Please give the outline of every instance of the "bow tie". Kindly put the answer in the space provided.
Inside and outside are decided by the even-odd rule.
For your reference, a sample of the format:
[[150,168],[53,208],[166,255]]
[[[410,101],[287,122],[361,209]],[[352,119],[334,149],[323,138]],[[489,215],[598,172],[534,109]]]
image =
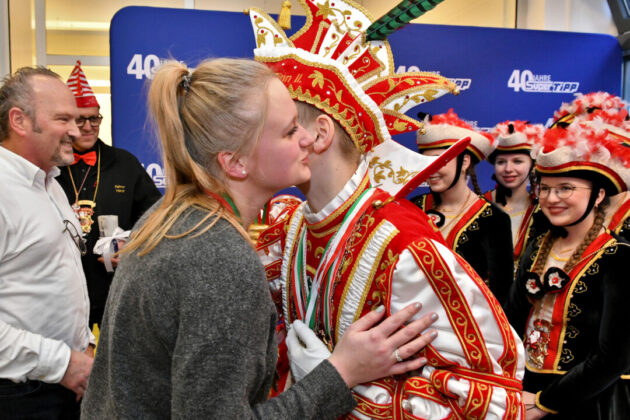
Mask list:
[[75,153],[74,154],[74,159],[75,159],[73,164],[75,164],[82,160],[88,165],[90,166],[94,166],[97,160],[97,156],[96,151],[92,151],[82,155]]

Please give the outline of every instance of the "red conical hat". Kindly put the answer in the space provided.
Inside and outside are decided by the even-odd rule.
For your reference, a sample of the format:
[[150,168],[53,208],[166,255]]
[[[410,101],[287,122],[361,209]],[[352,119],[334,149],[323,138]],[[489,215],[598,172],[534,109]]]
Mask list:
[[77,59],[77,63],[70,75],[67,81],[67,85],[75,96],[77,107],[81,108],[94,107],[99,107],[97,100],[91,88],[83,71],[80,66],[81,62]]

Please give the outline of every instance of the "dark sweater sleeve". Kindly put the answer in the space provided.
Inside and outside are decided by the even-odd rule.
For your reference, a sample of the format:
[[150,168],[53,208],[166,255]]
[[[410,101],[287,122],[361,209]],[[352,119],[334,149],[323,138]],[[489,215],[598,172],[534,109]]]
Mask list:
[[600,324],[598,341],[594,343],[592,350],[586,359],[552,382],[540,393],[540,402],[543,406],[559,411],[570,408],[577,401],[585,401],[595,396],[618,379],[630,366],[630,330],[627,324],[630,311],[628,305],[630,298],[630,282],[627,277],[627,262],[630,258],[630,246],[619,246],[616,258],[612,259],[603,280],[602,289],[602,314]]
[[326,359],[299,382],[278,396],[254,407],[255,418],[266,419],[304,419],[309,418],[324,419],[328,418],[333,419],[350,412],[356,404],[352,394],[337,371]]
[[328,418],[333,419],[352,410],[354,403],[351,392],[332,365],[325,362],[303,380],[278,397],[267,401],[275,364],[277,348],[274,328],[276,320],[275,310],[265,280],[263,269],[254,252],[247,244],[236,247],[231,246],[231,242],[246,242],[241,238],[234,238],[236,234],[232,228],[224,229],[224,225],[211,228],[214,233],[196,244],[198,248],[187,248],[190,260],[195,262],[193,270],[189,269],[179,275],[187,277],[187,282],[176,282],[185,286],[180,290],[177,310],[179,321],[171,365],[172,389],[172,418],[238,418],[291,419]]
[[504,306],[508,294],[514,278],[513,248],[512,241],[510,217],[495,205],[492,208],[493,214],[489,221],[484,237],[482,246],[484,249],[487,261],[489,282],[489,287],[501,305]]

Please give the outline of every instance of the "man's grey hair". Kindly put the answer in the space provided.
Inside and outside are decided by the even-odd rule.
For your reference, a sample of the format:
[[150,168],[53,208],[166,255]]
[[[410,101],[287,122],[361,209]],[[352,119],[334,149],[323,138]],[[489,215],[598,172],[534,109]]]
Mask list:
[[60,80],[61,78],[58,74],[44,67],[37,66],[35,67],[23,67],[17,70],[13,75],[9,75],[5,77],[0,88],[0,143],[9,136],[9,111],[14,107],[22,109],[27,116],[32,120],[36,127],[33,91],[30,79],[35,76],[43,76],[55,78]]

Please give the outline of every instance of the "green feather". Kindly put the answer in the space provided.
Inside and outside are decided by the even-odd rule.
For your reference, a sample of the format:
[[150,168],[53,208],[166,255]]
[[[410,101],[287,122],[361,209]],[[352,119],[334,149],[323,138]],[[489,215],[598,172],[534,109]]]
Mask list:
[[403,0],[396,6],[369,26],[366,31],[366,41],[385,40],[390,34],[406,25],[412,20],[422,15],[433,8],[444,0]]

